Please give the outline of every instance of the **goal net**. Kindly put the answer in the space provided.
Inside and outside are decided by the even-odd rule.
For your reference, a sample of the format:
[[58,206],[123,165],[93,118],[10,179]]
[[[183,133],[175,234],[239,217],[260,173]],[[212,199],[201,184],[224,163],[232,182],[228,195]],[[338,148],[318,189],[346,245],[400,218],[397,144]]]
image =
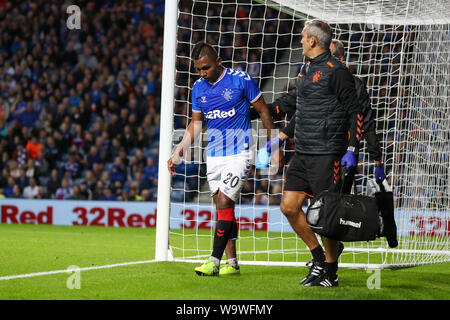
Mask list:
[[[193,83],[199,78],[192,66],[190,53],[195,43],[205,41],[215,46],[225,67],[245,71],[251,75],[262,90],[266,102],[270,103],[285,93],[293,83],[304,60],[300,46],[301,34],[305,21],[316,18],[324,20],[332,26],[335,37],[345,44],[345,62],[352,72],[361,78],[367,87],[376,117],[385,168],[389,182],[393,189],[399,245],[395,250],[389,248],[384,237],[375,241],[345,243],[345,249],[340,258],[340,266],[359,268],[396,268],[449,261],[450,214],[449,193],[450,171],[449,64],[450,42],[449,24],[450,6],[447,0],[422,1],[414,0],[380,1],[298,0],[219,1],[182,0],[178,3],[175,52],[164,51],[165,59],[174,53],[175,77],[171,83],[164,82],[163,86],[174,86],[173,117],[172,110],[162,110],[170,113],[173,129],[170,145],[175,146],[180,140],[191,118],[191,91]],[[240,264],[289,265],[304,265],[311,257],[309,250],[293,231],[279,207],[283,191],[285,168],[277,174],[253,168],[237,202],[235,211],[240,231],[236,247]],[[170,204],[167,209],[169,243],[159,247],[170,251],[169,259],[184,261],[202,261],[211,254],[216,213],[206,179],[205,147],[206,137],[203,131],[198,142],[192,146],[189,158],[180,165],[170,184]],[[365,194],[367,181],[374,178],[374,162],[362,141],[355,186],[358,192]],[[261,120],[256,119],[251,122],[256,141],[265,141]],[[285,147],[285,159],[287,164],[293,153],[293,140]],[[160,164],[160,180],[163,176],[162,170],[168,171],[163,160]],[[291,115],[278,124],[284,126]]]

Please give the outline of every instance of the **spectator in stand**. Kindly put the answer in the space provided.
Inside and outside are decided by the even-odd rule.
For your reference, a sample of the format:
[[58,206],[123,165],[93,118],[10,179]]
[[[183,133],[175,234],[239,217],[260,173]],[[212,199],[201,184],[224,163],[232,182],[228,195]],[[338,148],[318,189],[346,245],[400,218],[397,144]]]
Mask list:
[[5,121],[9,118],[10,110],[10,105],[8,101],[3,99],[3,98],[0,94],[0,120],[2,120],[5,124]]
[[105,170],[101,173],[100,180],[102,183],[102,188],[110,187],[111,185],[111,178],[109,172]]
[[75,88],[71,88],[73,89],[70,89],[70,95],[69,102],[71,106],[73,106],[78,107],[81,101],[81,97],[80,96],[77,92]]
[[95,178],[98,179],[99,179],[102,174],[104,167],[103,163],[94,163],[92,168],[92,172]]
[[97,147],[95,146],[91,146],[88,154],[85,158],[84,163],[89,170],[92,170],[94,163],[102,163],[103,161],[101,157],[99,156]]
[[49,166],[55,168],[57,164],[57,161],[59,161],[61,157],[61,154],[55,140],[53,136],[48,136],[46,140],[46,144],[45,146],[47,151],[46,152],[46,159],[49,163]]
[[155,187],[157,186],[158,168],[157,164],[155,163],[155,159],[152,157],[148,157],[147,160],[147,164],[144,169],[143,172],[143,179],[150,182],[151,187]]
[[47,197],[45,189],[43,186],[38,186],[38,193],[36,197],[34,198],[39,199],[47,199]]
[[136,137],[130,125],[128,124],[127,123],[124,127],[124,131],[121,142],[121,145],[124,146],[126,152],[129,153],[132,149],[136,147]]
[[144,118],[142,127],[143,127],[145,135],[147,136],[149,141],[153,141],[156,135],[157,129],[159,125],[159,115],[157,115],[155,110],[154,108],[150,108],[150,114],[146,115]]
[[34,160],[31,158],[29,158],[27,162],[27,164],[25,168],[25,174],[28,179],[33,178],[31,177],[36,178],[37,176],[37,171]]
[[21,109],[17,111],[13,114],[13,118],[17,118],[19,119],[22,126],[29,128],[33,128],[35,124],[38,120],[39,118],[39,114],[38,112],[34,110],[33,103],[30,101],[26,103],[26,107],[25,109]]
[[131,181],[134,177],[137,171],[142,171],[143,169],[142,165],[138,162],[138,160],[136,156],[131,156],[130,160],[130,164],[127,167],[127,180]]
[[117,197],[112,191],[111,187],[106,187],[103,189],[103,193],[99,196],[98,200],[112,201],[116,201],[118,200]]
[[38,141],[37,133],[33,133],[31,137],[31,140],[28,141],[25,148],[26,148],[27,154],[30,158],[35,159],[36,159],[37,155],[39,152],[42,146],[39,140]]
[[77,160],[76,157],[75,153],[71,152],[69,155],[68,159],[64,166],[64,171],[65,175],[67,175],[72,179],[74,179],[79,178],[80,174],[80,165]]
[[0,188],[2,188],[6,187],[8,182],[9,172],[8,168],[2,166],[2,174],[0,174]]
[[120,157],[116,157],[113,165],[112,166],[110,173],[110,178],[112,182],[121,181],[119,182],[124,182],[126,178],[126,170],[121,158]]
[[67,178],[63,178],[61,181],[61,186],[57,189],[56,194],[56,199],[61,200],[68,200],[73,194],[72,188],[70,186],[69,181]]
[[104,184],[102,180],[97,180],[96,183],[95,187],[93,191],[93,200],[100,200],[98,199],[102,196],[104,189]]
[[85,183],[86,188],[91,191],[95,190],[96,178],[94,175],[93,171],[89,170],[88,170],[85,175],[85,179],[83,183],[84,185]]
[[[125,149],[121,146],[120,139],[121,138],[114,137],[111,142],[111,147],[110,152],[109,154],[110,158],[115,159],[115,158],[120,156],[120,151],[123,150],[125,151]],[[120,135],[118,136],[120,137]]]
[[13,189],[16,184],[15,179],[11,176],[9,176],[8,179],[7,184],[4,189],[5,194],[4,192],[6,198],[11,198],[13,194]]
[[13,159],[16,161],[19,168],[24,167],[26,163],[28,158],[26,149],[21,142],[18,144],[17,145],[17,150],[14,151],[13,155]]
[[36,171],[36,176],[39,177],[43,176],[47,176],[49,169],[49,164],[45,156],[45,150],[43,147],[38,153],[34,165],[35,163]]
[[85,183],[81,183],[80,186],[80,191],[81,197],[85,200],[92,200],[92,191],[89,189],[88,189],[86,184]]
[[140,193],[142,193],[142,190],[148,190],[152,188],[152,184],[150,180],[146,179],[145,178],[143,174],[144,173],[137,171],[134,179],[137,184],[138,182]]
[[29,184],[29,180],[26,174],[25,168],[20,168],[19,171],[19,176],[20,177],[16,178],[16,183],[20,186],[22,190]]
[[141,201],[143,200],[140,194],[141,189],[140,191],[139,183],[137,181],[133,181],[130,183],[129,192],[129,197],[130,201]]
[[72,143],[72,138],[73,140],[71,129],[70,118],[66,117],[65,117],[63,121],[63,122],[59,128],[58,132],[60,133],[60,137],[61,149],[63,152],[67,152],[69,147]]
[[6,137],[8,134],[8,127],[5,121],[5,120],[0,118],[0,136],[2,137]]
[[13,198],[18,199],[23,198],[22,192],[22,188],[17,184],[14,184],[12,191],[12,195],[11,193],[10,198]]
[[13,160],[9,162],[9,170],[10,176],[16,179],[20,177],[20,169],[17,162]]
[[138,166],[145,167],[147,161],[142,150],[141,149],[137,149],[135,154],[135,158],[136,156]]
[[50,178],[47,182],[46,186],[47,192],[47,197],[51,199],[57,198],[56,197],[56,193],[59,187],[60,189],[61,185],[61,181],[59,177],[59,174],[57,169],[52,169],[51,171]]
[[68,198],[71,200],[87,200],[87,198],[81,191],[80,186],[76,185],[75,184],[72,188],[72,195]]
[[122,197],[123,185],[121,181],[118,180],[114,182],[112,189],[113,192],[116,196],[118,198],[116,199],[121,201],[122,199]]
[[149,137],[142,126],[138,126],[137,129],[136,146],[141,149],[148,148],[150,144],[149,141],[150,141]]
[[24,188],[23,193],[23,197],[27,199],[32,199],[37,198],[37,197],[39,194],[39,187],[35,178],[33,177],[32,176],[29,180],[29,185]]
[[81,124],[77,123],[75,125],[75,132],[73,136],[72,143],[72,145],[76,145],[77,147],[82,148],[84,147],[85,139],[85,135]]

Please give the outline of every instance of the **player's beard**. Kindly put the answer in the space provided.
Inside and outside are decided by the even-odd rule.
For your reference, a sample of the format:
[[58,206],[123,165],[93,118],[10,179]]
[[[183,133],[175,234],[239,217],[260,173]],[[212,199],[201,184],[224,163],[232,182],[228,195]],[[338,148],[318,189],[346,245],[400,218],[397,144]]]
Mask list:
[[205,78],[205,80],[212,84],[214,84],[219,78],[222,73],[225,69],[222,65],[218,65],[213,76],[208,78]]

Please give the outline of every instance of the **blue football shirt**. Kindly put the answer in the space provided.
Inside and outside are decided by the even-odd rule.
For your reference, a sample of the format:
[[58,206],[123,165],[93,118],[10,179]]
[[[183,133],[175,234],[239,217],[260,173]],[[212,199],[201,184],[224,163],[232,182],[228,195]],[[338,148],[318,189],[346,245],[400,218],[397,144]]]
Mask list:
[[250,105],[259,99],[262,93],[251,76],[248,73],[238,70],[226,68],[217,81],[212,84],[202,78],[198,79],[194,84],[192,94],[192,108],[193,112],[202,112],[206,123],[207,134],[208,138],[207,156],[227,156],[237,154],[249,149],[253,144],[253,139],[251,129]]

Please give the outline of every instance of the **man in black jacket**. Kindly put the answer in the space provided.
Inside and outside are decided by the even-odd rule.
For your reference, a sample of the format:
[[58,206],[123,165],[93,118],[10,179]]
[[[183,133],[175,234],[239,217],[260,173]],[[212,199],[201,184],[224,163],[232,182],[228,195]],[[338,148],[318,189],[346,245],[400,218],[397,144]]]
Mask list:
[[[362,111],[364,117],[362,129],[363,129],[363,136],[367,143],[368,153],[373,157],[375,164],[375,177],[377,181],[382,181],[386,178],[381,159],[382,154],[378,137],[376,133],[376,127],[375,112],[372,110],[371,105],[370,97],[367,91],[367,89],[363,81],[359,77],[354,76],[356,92]],[[344,54],[345,50],[342,42],[336,39],[333,39],[330,48],[331,53],[342,62],[344,58]],[[344,187],[345,192],[350,192],[351,185]],[[352,170],[351,174],[354,175],[357,170]],[[353,179],[349,179],[350,182]]]
[[325,190],[336,190],[341,165],[348,170],[356,166],[356,154],[362,134],[362,113],[356,94],[354,79],[351,73],[339,60],[332,56],[329,49],[332,38],[331,27],[323,21],[314,20],[306,23],[302,33],[303,54],[307,59],[307,63],[302,67],[295,84],[297,90],[294,134],[295,144],[295,154],[287,171],[281,208],[294,230],[307,245],[313,257],[313,264],[309,273],[300,283],[306,286],[322,286],[329,287],[338,285],[337,271],[338,267],[337,261],[340,242],[322,236],[322,241],[325,247],[325,252],[307,223],[305,213],[301,210],[305,198],[312,198]]
[[[359,78],[353,75],[354,79],[356,92],[363,116],[362,134],[367,144],[368,152],[374,160],[375,166],[375,180],[382,181],[386,178],[381,159],[382,154],[379,139],[376,133],[376,125],[375,114],[371,107],[371,101],[364,82]],[[296,106],[297,89],[294,85],[287,93],[283,95],[268,106],[274,118],[278,119],[296,110]],[[344,58],[344,46],[342,42],[336,39],[333,39],[330,46],[330,53],[342,62]],[[280,141],[275,141],[282,144],[285,139],[294,137],[295,117],[292,117],[288,125],[282,129],[279,135]],[[345,181],[352,182],[354,174],[356,173],[356,168],[352,168],[349,173],[350,177]],[[343,192],[349,193],[351,189],[351,185],[346,184],[343,188]]]

